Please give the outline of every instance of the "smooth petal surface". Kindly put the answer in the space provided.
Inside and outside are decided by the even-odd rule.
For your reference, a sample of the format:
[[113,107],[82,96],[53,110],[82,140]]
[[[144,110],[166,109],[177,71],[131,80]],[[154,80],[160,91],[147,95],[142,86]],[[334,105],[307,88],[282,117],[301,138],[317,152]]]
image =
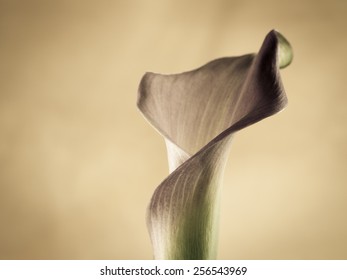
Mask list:
[[171,174],[156,188],[148,209],[147,221],[156,259],[212,259],[216,257],[216,249],[218,214],[218,203],[222,176],[227,158],[227,153],[233,133],[283,109],[287,102],[278,70],[288,65],[292,59],[292,52],[288,41],[274,29],[266,37],[258,55],[252,54],[239,57],[228,57],[215,60],[195,70],[179,74],[167,75],[146,73],[139,86],[138,107],[146,118],[165,138],[168,152],[169,164]]

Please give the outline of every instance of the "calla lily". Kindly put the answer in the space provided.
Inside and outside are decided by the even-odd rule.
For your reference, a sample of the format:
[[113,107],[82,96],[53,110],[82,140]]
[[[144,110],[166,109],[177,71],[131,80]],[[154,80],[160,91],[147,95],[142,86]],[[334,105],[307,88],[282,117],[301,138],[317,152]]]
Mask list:
[[279,69],[289,65],[292,59],[292,51],[289,43],[281,34],[274,30],[266,36],[258,54],[250,54],[238,57],[227,57],[214,60],[195,70],[178,74],[166,75],[146,73],[140,83],[137,105],[144,116],[165,139],[167,148],[170,174],[156,189],[149,204],[147,215],[147,223],[156,259],[216,259],[217,235],[220,191],[225,166],[232,137],[235,132],[274,114],[286,107],[287,99],[281,81]]

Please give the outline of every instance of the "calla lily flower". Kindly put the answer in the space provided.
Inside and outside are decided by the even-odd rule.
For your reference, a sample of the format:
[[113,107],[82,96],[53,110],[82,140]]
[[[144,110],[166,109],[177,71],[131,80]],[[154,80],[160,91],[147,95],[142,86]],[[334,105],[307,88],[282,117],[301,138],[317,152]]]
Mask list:
[[214,60],[195,70],[177,74],[166,75],[147,73],[142,78],[139,88],[137,105],[144,116],[165,139],[168,156],[170,174],[155,190],[147,211],[147,223],[154,252],[154,259],[216,259],[219,204],[223,174],[232,137],[234,133],[282,110],[288,102],[282,85],[279,69],[289,65],[292,59],[292,52],[290,44],[281,34],[273,30],[266,37],[258,53],[235,57],[227,57]]

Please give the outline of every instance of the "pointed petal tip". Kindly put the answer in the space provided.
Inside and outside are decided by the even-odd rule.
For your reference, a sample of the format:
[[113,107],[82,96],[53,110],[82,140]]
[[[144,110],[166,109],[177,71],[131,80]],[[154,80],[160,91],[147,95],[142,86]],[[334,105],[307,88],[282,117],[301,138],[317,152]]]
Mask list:
[[278,44],[278,52],[279,66],[281,70],[289,65],[290,65],[293,59],[293,50],[291,45],[287,39],[278,31],[274,29],[273,30],[272,29],[268,35],[269,36],[275,36],[277,40]]

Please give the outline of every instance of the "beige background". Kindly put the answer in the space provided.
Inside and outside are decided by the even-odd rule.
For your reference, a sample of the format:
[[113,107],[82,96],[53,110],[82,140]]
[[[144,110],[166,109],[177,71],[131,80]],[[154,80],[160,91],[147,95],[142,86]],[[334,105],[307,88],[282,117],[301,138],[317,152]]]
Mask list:
[[281,72],[289,100],[289,107],[279,114],[240,132],[234,139],[226,172],[221,214],[219,259],[347,259],[347,161],[346,26],[347,2],[342,0],[310,1],[240,1],[125,1],[50,1],[42,0],[26,1],[0,0],[0,259],[152,259],[152,253],[145,223],[145,210],[154,189],[168,174],[164,141],[142,117],[135,107],[138,82],[145,71],[169,73],[193,69],[214,58],[257,52],[267,32],[274,28],[280,30],[294,46],[295,58],[293,64]]

